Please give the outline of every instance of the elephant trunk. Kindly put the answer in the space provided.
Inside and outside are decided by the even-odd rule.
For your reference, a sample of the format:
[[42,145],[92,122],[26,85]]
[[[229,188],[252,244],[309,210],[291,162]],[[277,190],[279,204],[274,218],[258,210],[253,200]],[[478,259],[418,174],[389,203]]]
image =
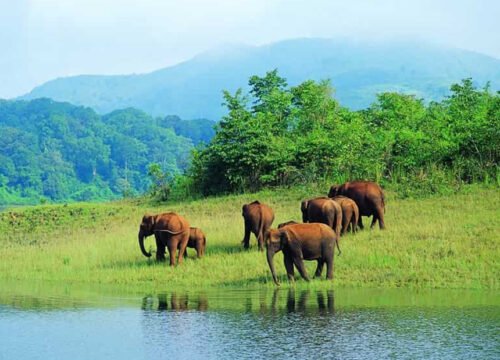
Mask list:
[[267,252],[267,259],[270,270],[272,274],[273,279],[275,284],[278,286],[280,285],[277,277],[276,274],[274,266],[273,259],[275,253],[272,247],[268,247]]
[[140,232],[139,230],[138,239],[141,251],[145,257],[151,257],[151,253],[148,253],[145,248],[144,245],[144,239],[145,237],[141,230]]

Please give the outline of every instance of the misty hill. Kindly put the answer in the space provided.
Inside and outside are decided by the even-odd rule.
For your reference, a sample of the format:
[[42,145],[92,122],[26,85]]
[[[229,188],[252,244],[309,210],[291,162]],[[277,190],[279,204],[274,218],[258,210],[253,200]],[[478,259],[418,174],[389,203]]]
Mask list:
[[[206,142],[213,136],[213,122],[202,120],[184,121],[177,117],[154,118],[142,111],[131,108],[115,111],[101,116],[90,108],[44,99],[27,101],[0,101],[0,204],[38,203],[41,198],[57,201],[111,199],[126,193],[142,193],[149,187],[148,166],[152,163],[157,163],[171,175],[183,171],[188,165],[193,143]],[[194,126],[198,127],[193,140],[175,133],[190,134],[190,129]],[[177,129],[173,129],[172,118]]]
[[448,86],[464,78],[471,77],[481,86],[490,80],[494,90],[500,89],[500,60],[473,52],[418,43],[400,42],[368,43],[321,39],[297,39],[256,47],[229,46],[205,53],[183,63],[147,74],[116,76],[94,76],[84,75],[58,79],[45,83],[22,98],[27,99],[45,97],[91,107],[102,114],[119,108],[134,107],[154,115],[176,114],[184,118],[198,118],[202,117],[218,120],[223,112],[221,90],[226,89],[232,92],[246,83],[250,75],[261,75],[274,68],[293,85],[308,79],[316,80],[330,78],[336,91],[336,97],[343,105],[356,109],[367,107],[375,98],[376,92],[395,91],[414,94],[427,100],[440,100],[448,91]]

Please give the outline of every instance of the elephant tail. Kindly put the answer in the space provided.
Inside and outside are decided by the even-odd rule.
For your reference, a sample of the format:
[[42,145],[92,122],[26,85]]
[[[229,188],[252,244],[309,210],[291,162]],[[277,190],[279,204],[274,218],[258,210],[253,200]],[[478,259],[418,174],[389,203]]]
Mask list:
[[155,232],[166,232],[172,235],[177,235],[185,232],[187,230],[182,230],[175,232],[170,230],[164,229],[166,230],[155,230]]
[[342,255],[341,254],[341,250],[340,250],[338,238],[336,238],[336,245],[338,252],[338,256]]
[[261,241],[263,241],[264,233],[263,235],[264,227],[264,218],[263,220],[264,215],[263,213],[262,206],[259,210],[260,217],[258,233],[258,236]]
[[383,192],[381,198],[383,209],[384,207],[384,215],[386,211],[385,198]]

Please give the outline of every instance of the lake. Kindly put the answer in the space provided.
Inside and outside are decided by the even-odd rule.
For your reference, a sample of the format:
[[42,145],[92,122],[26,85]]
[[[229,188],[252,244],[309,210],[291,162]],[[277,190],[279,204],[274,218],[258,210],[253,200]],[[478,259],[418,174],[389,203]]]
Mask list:
[[365,359],[398,358],[417,359],[500,359],[500,292],[449,290],[346,289],[340,288],[322,290],[276,289],[269,288],[250,290],[223,289],[217,290],[166,291],[155,294],[126,289],[92,286],[83,287],[54,284],[0,283],[0,359],[232,359],[261,358],[284,359],[294,358]]

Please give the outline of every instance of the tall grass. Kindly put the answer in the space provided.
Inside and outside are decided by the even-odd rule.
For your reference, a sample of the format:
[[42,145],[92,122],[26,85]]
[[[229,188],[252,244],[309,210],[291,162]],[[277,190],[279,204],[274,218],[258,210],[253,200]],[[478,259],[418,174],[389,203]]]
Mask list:
[[[300,220],[300,202],[303,198],[322,194],[317,190],[295,188],[291,190],[266,191],[249,195],[235,195],[162,205],[127,202],[103,204],[81,204],[24,208],[0,213],[0,280],[46,280],[65,283],[89,283],[130,285],[151,289],[189,289],[215,287],[274,287],[264,253],[257,251],[256,241],[252,236],[250,251],[244,251],[241,245],[243,235],[242,204],[258,199],[269,204],[277,214],[274,225],[287,220]],[[334,286],[375,287],[448,288],[498,289],[500,276],[500,228],[498,224],[500,197],[499,190],[470,187],[455,195],[422,199],[398,199],[391,193],[387,194],[386,230],[364,230],[355,235],[349,234],[341,239],[342,255],[336,256]],[[172,210],[186,217],[192,225],[202,228],[207,235],[207,252],[204,258],[196,260],[194,249],[189,249],[189,257],[183,264],[173,268],[146,258],[140,252],[137,240],[138,225],[143,214],[147,212],[157,213]],[[294,286],[308,288],[331,288],[332,283],[323,279],[306,283],[298,278]],[[281,254],[276,254],[275,263],[284,287],[288,287]],[[154,238],[147,238],[145,246],[154,249]],[[306,261],[309,273],[313,274],[315,263]]]

